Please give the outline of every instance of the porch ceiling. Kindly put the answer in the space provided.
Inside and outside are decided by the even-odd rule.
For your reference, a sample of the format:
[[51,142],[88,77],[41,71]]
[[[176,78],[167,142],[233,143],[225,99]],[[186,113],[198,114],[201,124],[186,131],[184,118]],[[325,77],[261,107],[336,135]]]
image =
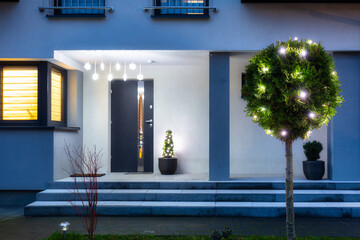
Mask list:
[[[71,62],[76,63],[81,66],[88,61],[91,64],[104,62],[105,64],[114,63],[112,64],[118,63],[122,64],[126,61],[128,64],[132,62],[139,64],[141,60],[142,65],[149,65],[153,64],[160,65],[191,65],[208,64],[209,55],[209,51],[159,51],[137,50],[133,51],[123,50],[76,50],[72,51],[55,51],[54,58],[59,61],[65,63],[64,58]],[[71,66],[75,64],[67,64]]]

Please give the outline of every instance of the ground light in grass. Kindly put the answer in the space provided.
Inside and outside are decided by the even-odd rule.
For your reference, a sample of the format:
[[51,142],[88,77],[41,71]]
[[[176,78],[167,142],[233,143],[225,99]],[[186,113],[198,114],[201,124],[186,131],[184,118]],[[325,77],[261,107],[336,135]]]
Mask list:
[[[164,236],[142,235],[94,235],[94,240],[207,240],[210,238],[207,236]],[[251,236],[245,237],[237,236],[233,236],[229,239],[234,240],[286,240],[286,237],[268,236]],[[338,237],[314,237],[310,236],[308,237],[297,237],[297,240],[360,240],[360,238]],[[70,233],[66,235],[66,240],[87,240],[87,235],[85,235],[74,233]],[[43,240],[58,240],[62,239],[62,233],[56,232],[48,238]]]

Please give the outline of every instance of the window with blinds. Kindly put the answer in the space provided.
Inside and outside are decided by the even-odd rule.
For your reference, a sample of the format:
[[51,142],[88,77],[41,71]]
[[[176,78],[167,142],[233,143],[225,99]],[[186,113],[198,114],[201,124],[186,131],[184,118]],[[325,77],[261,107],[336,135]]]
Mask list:
[[59,122],[62,121],[62,75],[61,73],[54,70],[52,70],[51,73],[51,121],[55,121]]
[[[209,14],[208,10],[206,9],[200,9],[202,7],[208,7],[209,5],[209,0],[155,0],[156,6],[165,7],[180,7],[182,8],[166,9],[155,10],[155,15],[180,15],[178,16],[191,15],[208,16]],[[191,7],[201,7],[198,9],[192,9]]]
[[2,86],[2,111],[1,120],[38,120],[38,71],[37,67],[3,67]]

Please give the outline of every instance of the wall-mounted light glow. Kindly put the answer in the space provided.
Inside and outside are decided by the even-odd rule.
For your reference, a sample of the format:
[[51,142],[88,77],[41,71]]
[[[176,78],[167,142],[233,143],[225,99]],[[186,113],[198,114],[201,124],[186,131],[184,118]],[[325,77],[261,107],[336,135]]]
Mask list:
[[279,50],[279,53],[283,55],[287,54],[286,53],[286,48],[285,47],[281,47]]
[[96,73],[96,69],[97,63],[95,62],[94,72],[92,76],[93,81],[94,80],[98,80],[99,78],[99,76],[97,72]]
[[91,70],[91,64],[88,62],[86,62],[84,66],[85,70]]
[[136,64],[133,62],[129,64],[129,69],[132,70],[136,70]]
[[306,57],[307,53],[307,51],[303,49],[304,50],[301,50],[300,54],[302,57]]
[[286,137],[288,133],[286,130],[282,130],[280,134],[281,134],[282,137]]

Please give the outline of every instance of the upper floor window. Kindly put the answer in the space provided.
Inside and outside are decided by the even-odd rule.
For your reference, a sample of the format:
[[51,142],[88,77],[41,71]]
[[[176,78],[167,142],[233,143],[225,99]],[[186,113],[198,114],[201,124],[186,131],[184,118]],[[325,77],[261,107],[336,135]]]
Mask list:
[[105,12],[107,11],[111,12],[114,10],[113,7],[107,6],[105,5],[106,1],[104,0],[49,0],[43,2],[39,9],[42,12],[46,11],[48,17],[77,17],[82,16],[89,17],[93,16],[94,17],[105,17]]
[[105,0],[53,0],[54,2],[54,6],[60,7],[64,7],[61,9],[55,10],[54,14],[57,15],[105,15],[105,11],[104,9],[100,9],[97,7],[105,7]]
[[175,16],[181,17],[185,16],[190,17],[208,17],[209,15],[209,9],[206,8],[209,7],[209,0],[155,0],[155,4],[158,9],[155,9],[154,14],[156,16],[174,17]]

